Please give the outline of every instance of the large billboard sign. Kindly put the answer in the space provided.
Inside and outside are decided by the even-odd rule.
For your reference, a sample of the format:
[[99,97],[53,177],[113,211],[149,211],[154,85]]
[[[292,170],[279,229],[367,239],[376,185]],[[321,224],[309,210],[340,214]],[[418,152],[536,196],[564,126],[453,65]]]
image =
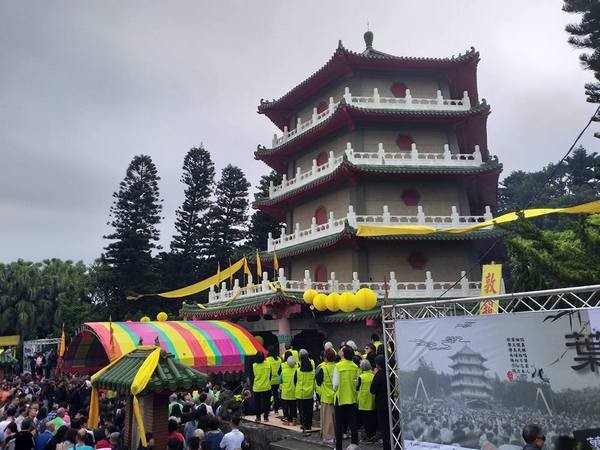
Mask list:
[[521,430],[527,423],[538,423],[543,427],[549,448],[559,435],[572,435],[577,430],[592,430],[600,427],[600,308],[577,310],[446,317],[398,321],[395,325],[395,344],[400,387],[403,436],[406,448],[438,448],[457,447],[486,450],[522,450]]

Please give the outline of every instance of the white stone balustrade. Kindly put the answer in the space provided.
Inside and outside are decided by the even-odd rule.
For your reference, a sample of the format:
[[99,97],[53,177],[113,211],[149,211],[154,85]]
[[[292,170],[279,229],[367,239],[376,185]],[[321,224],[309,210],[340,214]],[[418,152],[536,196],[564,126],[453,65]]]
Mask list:
[[[413,142],[410,151],[400,152],[401,151],[391,152],[385,151],[383,144],[379,143],[377,152],[355,152],[348,141],[344,153],[348,161],[356,165],[364,165],[398,167],[404,166],[409,167],[419,166],[438,167],[480,167],[483,163],[482,156],[479,146],[475,145],[474,152],[469,154],[462,154],[452,153],[448,144],[443,145],[443,152],[421,152]],[[269,198],[274,198],[296,189],[333,172],[343,162],[343,156],[334,157],[334,152],[330,150],[328,161],[317,167],[317,161],[313,159],[311,169],[303,172],[298,167],[294,178],[289,179],[284,175],[281,184],[277,185],[271,182],[269,189]]]
[[[356,272],[352,273],[352,281],[346,282],[338,281],[334,272],[330,274],[329,280],[325,282],[316,282],[311,280],[309,271],[305,269],[304,280],[289,280],[285,277],[284,269],[280,268],[276,282],[285,292],[294,293],[301,293],[308,289],[313,289],[325,293],[333,292],[356,291],[363,287],[372,288],[377,294],[378,298],[384,298],[386,289],[389,299],[435,298],[443,295],[444,298],[470,297],[479,296],[481,289],[481,282],[467,280],[465,271],[460,272],[460,281],[437,281],[432,278],[431,272],[427,270],[424,281],[398,281],[394,272],[390,272],[386,281],[360,281]],[[252,276],[248,276],[248,284],[244,287],[239,287],[239,280],[234,280],[234,286],[230,289],[226,289],[226,283],[222,283],[221,289],[217,291],[213,285],[209,292],[209,303],[225,303],[266,293],[272,292],[267,272],[263,272],[262,283],[253,284]]]
[[310,228],[301,230],[299,223],[296,223],[293,232],[287,234],[284,226],[281,230],[281,237],[274,239],[270,232],[267,241],[267,251],[277,250],[338,233],[344,229],[346,223],[355,228],[360,225],[419,225],[434,226],[440,228],[445,228],[465,226],[483,222],[493,218],[490,207],[486,205],[484,214],[480,216],[471,215],[463,216],[458,214],[458,208],[452,205],[450,215],[426,215],[421,205],[417,206],[417,215],[391,215],[388,206],[384,205],[381,215],[356,215],[353,205],[349,205],[347,215],[342,218],[335,218],[334,213],[330,211],[328,221],[318,225],[314,216]]
[[[444,98],[440,90],[437,90],[435,98],[419,98],[413,97],[407,88],[405,97],[381,97],[376,87],[372,96],[353,96],[347,86],[343,96],[346,104],[356,107],[368,109],[401,110],[432,111],[467,111],[472,107],[466,90],[461,99],[454,99]],[[272,142],[272,147],[275,148],[289,141],[299,135],[309,130],[325,120],[334,113],[340,103],[334,101],[333,97],[330,97],[328,107],[322,113],[317,113],[317,109],[313,107],[313,112],[310,119],[304,122],[299,117],[295,128],[290,131],[286,125],[281,136],[274,135]]]

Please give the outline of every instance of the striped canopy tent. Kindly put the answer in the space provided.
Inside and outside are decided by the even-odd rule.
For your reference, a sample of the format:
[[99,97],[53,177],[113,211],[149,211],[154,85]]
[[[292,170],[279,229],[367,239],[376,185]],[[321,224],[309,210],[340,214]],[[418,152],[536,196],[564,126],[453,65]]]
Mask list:
[[246,357],[254,355],[259,351],[267,353],[263,346],[243,327],[226,321],[209,321],[119,322],[96,322],[84,323],[72,338],[65,352],[62,369],[69,372],[94,372],[105,366],[112,360],[137,348],[139,344],[154,345],[157,341],[162,349],[174,355],[175,359],[185,365],[206,373],[240,372],[244,370]]

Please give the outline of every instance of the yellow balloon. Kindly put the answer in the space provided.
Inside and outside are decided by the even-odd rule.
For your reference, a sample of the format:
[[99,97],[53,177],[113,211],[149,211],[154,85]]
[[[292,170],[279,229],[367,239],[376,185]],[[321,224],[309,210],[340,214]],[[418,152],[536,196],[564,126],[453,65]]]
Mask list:
[[255,335],[254,338],[262,345],[264,344],[264,340],[262,336],[258,335]]
[[339,302],[339,308],[344,312],[351,312],[355,310],[357,306],[356,303],[356,295],[351,292],[345,292],[341,294]]
[[304,292],[303,297],[305,303],[309,304],[313,304],[313,301],[316,295],[318,295],[318,293],[317,291],[312,289],[309,289]]
[[356,296],[357,304],[358,308],[364,311],[372,309],[376,305],[377,301],[377,295],[372,289],[368,288],[362,288],[356,292]]
[[322,312],[323,311],[327,310],[326,302],[327,298],[326,294],[320,293],[313,298],[313,305],[317,310]]
[[339,304],[340,300],[340,294],[336,292],[334,292],[327,295],[326,302],[326,306],[329,311],[333,312],[337,312],[340,308]]
[[143,316],[140,320],[140,322],[149,322],[152,320],[147,316]]
[[156,317],[157,320],[163,322],[161,321],[165,321],[169,318],[168,317],[167,313],[163,312],[159,312]]

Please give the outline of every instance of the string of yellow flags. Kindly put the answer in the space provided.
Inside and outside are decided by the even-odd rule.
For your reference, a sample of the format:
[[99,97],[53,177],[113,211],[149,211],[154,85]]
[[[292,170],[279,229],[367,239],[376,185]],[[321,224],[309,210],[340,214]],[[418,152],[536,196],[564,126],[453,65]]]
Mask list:
[[527,209],[520,212],[510,212],[493,219],[463,227],[445,228],[439,228],[431,226],[417,225],[384,226],[372,225],[360,225],[357,229],[356,235],[364,237],[372,237],[394,235],[427,235],[441,232],[459,234],[474,231],[494,225],[507,223],[518,220],[521,213],[524,218],[528,219],[551,214],[579,214],[583,213],[588,214],[600,213],[600,200],[594,201],[566,208],[539,208]]
[[223,281],[227,280],[241,269],[247,264],[246,257],[243,258],[232,264],[228,270],[219,271],[214,275],[191,285],[171,291],[160,293],[144,294],[126,297],[129,300],[137,300],[143,297],[150,296],[159,296],[165,298],[179,298],[193,295],[208,289],[214,285],[218,285]]

